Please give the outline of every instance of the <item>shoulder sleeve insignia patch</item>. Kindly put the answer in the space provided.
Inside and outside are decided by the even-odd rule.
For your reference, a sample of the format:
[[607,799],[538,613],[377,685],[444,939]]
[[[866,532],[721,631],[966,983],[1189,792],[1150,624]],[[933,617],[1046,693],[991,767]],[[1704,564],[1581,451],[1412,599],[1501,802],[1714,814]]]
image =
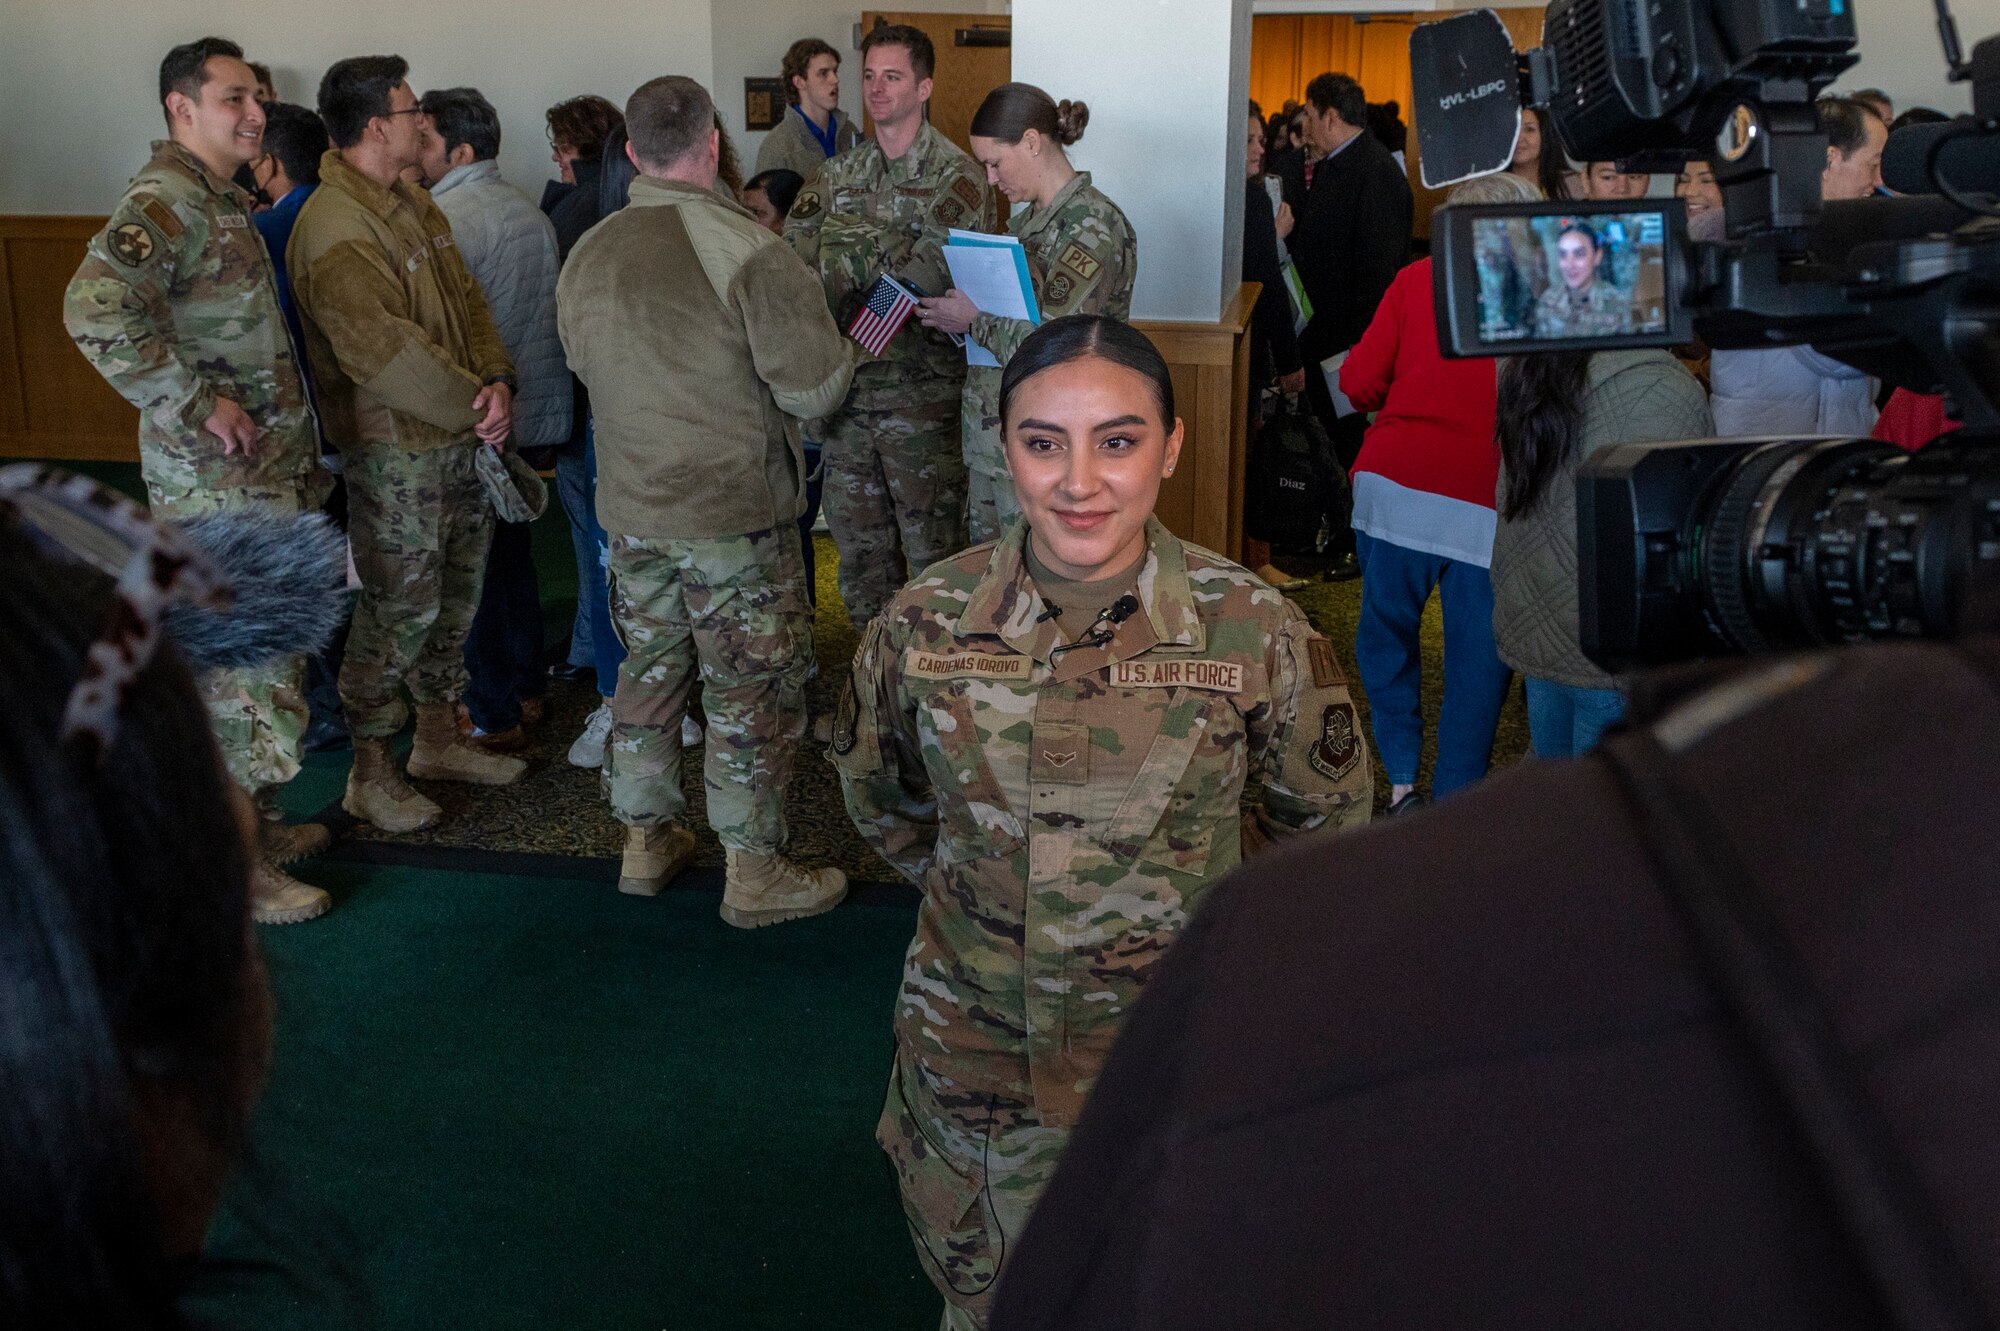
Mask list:
[[820,212],[822,206],[820,196],[817,190],[808,188],[800,191],[789,215],[794,218],[805,219],[815,216]]
[[1068,301],[1074,290],[1073,280],[1067,273],[1058,272],[1048,282],[1045,292],[1045,304],[1052,307],[1061,307]]
[[184,232],[184,226],[173,210],[157,198],[146,196],[143,200],[135,199],[141,213],[168,240],[176,239]]
[[967,208],[977,210],[981,204],[981,193],[978,186],[968,177],[961,175],[954,180],[952,190]]
[[1315,687],[1324,689],[1346,684],[1344,675],[1331,642],[1324,637],[1315,636],[1307,640],[1310,667]]
[[1093,257],[1079,244],[1072,242],[1064,248],[1059,257],[1059,263],[1068,268],[1085,282],[1093,279],[1101,266],[1099,261]]
[[142,224],[134,222],[115,227],[107,234],[107,243],[112,256],[128,267],[138,267],[151,259],[157,248],[151,231]]
[[1322,712],[1319,737],[1308,750],[1308,761],[1312,767],[1330,780],[1338,782],[1350,774],[1360,760],[1361,748],[1353,707],[1348,703],[1326,705]]
[[947,198],[934,209],[934,218],[942,225],[948,227],[956,226],[964,217],[964,208],[956,198]]

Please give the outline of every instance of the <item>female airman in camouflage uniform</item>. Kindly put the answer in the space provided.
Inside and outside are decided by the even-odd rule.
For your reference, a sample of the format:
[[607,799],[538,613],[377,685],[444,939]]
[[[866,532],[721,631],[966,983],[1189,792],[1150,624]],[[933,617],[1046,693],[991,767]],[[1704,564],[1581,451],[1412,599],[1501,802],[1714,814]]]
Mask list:
[[[1128,318],[1137,264],[1135,234],[1118,206],[1093,186],[1089,173],[1074,170],[1063,149],[1081,138],[1090,115],[1084,102],[1055,102],[1040,87],[1012,82],[990,92],[972,121],[970,136],[975,158],[986,168],[989,181],[1012,203],[1030,205],[1009,222],[1025,250],[1040,316],[1044,321],[1072,313],[1104,314],[1122,320]],[[967,526],[973,544],[997,539],[1002,526],[1019,513],[1002,443],[998,406],[1002,369],[1037,326],[1034,321],[983,313],[957,291],[920,303],[925,324],[968,337],[993,355],[999,366],[971,366],[967,371],[960,410],[968,476]]]
[[834,723],[832,748],[856,827],[924,893],[896,1015],[897,1056],[877,1137],[894,1161],[918,1253],[946,1299],[945,1328],[982,1327],[1006,1251],[1048,1179],[1126,1011],[1209,885],[1266,837],[1366,820],[1372,784],[1363,737],[1334,651],[1291,603],[1235,563],[1177,540],[1151,517],[1161,478],[1173,469],[1181,438],[1165,364],[1143,334],[1104,316],[1074,316],[1045,325],[1018,350],[1004,375],[1000,406],[1023,515],[995,545],[977,547],[926,569],[867,629]]

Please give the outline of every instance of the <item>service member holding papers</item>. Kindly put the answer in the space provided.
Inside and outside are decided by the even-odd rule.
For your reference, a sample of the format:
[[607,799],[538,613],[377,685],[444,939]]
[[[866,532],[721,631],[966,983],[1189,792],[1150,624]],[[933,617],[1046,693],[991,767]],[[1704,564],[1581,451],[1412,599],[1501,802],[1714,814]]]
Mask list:
[[895,1163],[911,1233],[946,1303],[945,1328],[983,1328],[1002,1262],[1052,1171],[1126,1012],[1209,886],[1267,838],[1366,821],[1373,784],[1362,731],[1334,650],[1297,608],[1240,566],[1175,539],[1152,516],[1162,479],[1175,469],[1183,436],[1167,368],[1157,349],[1131,325],[1099,315],[1051,320],[1013,350],[997,398],[1022,514],[997,540],[934,565],[868,627],[834,721],[831,746],[856,828],[924,894],[894,1022],[897,1054],[877,1138]]
[[[1029,317],[973,300],[962,281],[945,295],[921,301],[918,317],[930,328],[968,335],[968,365],[961,410],[965,460],[970,475],[966,521],[974,543],[997,539],[1004,524],[1020,512],[999,435],[998,400],[1002,369],[1040,321],[1074,313],[1104,314],[1122,320],[1128,317],[1137,263],[1135,235],[1120,208],[1092,186],[1090,173],[1075,171],[1063,149],[1081,138],[1090,115],[1084,102],[1056,102],[1032,84],[1009,83],[987,95],[970,126],[971,145],[990,182],[1012,203],[1030,205],[1009,223],[1013,236],[1024,251],[1032,289],[1024,294]],[[952,260],[960,247],[954,243],[945,253]]]

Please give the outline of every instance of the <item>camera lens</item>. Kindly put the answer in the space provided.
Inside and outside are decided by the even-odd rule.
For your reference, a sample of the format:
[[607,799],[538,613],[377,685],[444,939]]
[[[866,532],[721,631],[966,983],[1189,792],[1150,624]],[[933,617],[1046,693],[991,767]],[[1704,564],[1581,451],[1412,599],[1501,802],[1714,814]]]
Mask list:
[[1971,586],[1989,580],[2000,563],[2000,459],[1995,450],[1935,446],[1915,454],[1873,441],[1848,439],[1772,443],[1751,448],[1718,476],[1694,511],[1690,572],[1708,628],[1739,651],[1758,653],[1879,638],[1948,636],[1957,629]]

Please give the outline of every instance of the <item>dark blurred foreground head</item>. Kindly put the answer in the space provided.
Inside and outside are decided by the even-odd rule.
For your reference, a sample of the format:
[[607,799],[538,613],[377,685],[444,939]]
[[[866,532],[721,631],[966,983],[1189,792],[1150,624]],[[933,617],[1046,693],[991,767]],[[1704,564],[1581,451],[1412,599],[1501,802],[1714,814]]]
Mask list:
[[1705,665],[1637,681],[1629,727],[1586,759],[1528,763],[1419,815],[1284,848],[1247,864],[1214,890],[1135,1007],[999,1291],[995,1331],[1333,1327],[1938,1328],[2000,1325],[2000,894],[1993,889],[2000,855],[2000,640],[1987,633],[1958,642],[1848,648],[1801,658]]
[[166,642],[126,686],[104,751],[64,731],[65,710],[99,632],[121,617],[108,576],[48,554],[3,502],[0,506],[0,835],[0,1326],[115,1331],[180,1326],[172,1300],[212,1216],[266,1074],[270,1008],[264,970],[248,925],[249,811],[226,776],[187,665]]

